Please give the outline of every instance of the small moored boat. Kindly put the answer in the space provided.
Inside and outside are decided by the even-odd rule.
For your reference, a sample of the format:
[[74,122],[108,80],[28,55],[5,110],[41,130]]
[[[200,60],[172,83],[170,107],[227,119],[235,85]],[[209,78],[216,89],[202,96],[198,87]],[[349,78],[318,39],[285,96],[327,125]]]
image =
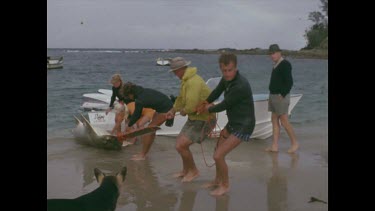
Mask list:
[[161,58],[159,58],[156,60],[156,64],[159,66],[169,66],[170,64],[170,59],[169,58],[165,59]]
[[51,57],[47,56],[47,69],[56,69],[63,68],[63,57],[61,57],[57,59],[52,59]]

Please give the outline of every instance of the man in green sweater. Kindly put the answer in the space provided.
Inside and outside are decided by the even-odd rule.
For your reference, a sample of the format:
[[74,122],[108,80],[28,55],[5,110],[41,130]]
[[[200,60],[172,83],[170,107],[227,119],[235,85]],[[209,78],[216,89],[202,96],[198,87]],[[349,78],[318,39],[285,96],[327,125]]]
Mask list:
[[174,174],[174,178],[182,177],[182,182],[190,182],[200,174],[196,166],[192,154],[189,148],[193,143],[201,143],[216,126],[216,120],[215,113],[207,114],[209,113],[201,114],[196,114],[196,108],[198,103],[206,99],[210,95],[211,91],[202,78],[197,73],[197,68],[188,66],[191,62],[181,57],[176,57],[171,60],[170,64],[171,70],[181,81],[181,85],[179,95],[176,99],[172,109],[167,114],[167,118],[169,119],[173,118],[176,112],[180,112],[182,116],[188,115],[188,119],[177,138],[176,145],[176,149],[182,158],[183,164],[183,169],[181,172]]
[[273,138],[273,142],[271,146],[265,149],[266,151],[273,152],[278,152],[278,141],[280,134],[280,122],[287,132],[291,142],[291,146],[288,151],[288,153],[294,153],[298,149],[299,145],[296,139],[295,134],[291,125],[288,119],[288,112],[290,101],[290,91],[293,85],[292,71],[292,67],[289,61],[283,58],[281,54],[281,50],[277,44],[272,44],[269,48],[269,53],[271,58],[274,63],[269,86],[269,105],[268,109],[272,114]]

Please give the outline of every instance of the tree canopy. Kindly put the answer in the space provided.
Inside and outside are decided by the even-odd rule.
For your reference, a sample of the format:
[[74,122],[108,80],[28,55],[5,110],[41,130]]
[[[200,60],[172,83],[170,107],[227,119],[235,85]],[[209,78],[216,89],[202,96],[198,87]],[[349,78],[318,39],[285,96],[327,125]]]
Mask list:
[[306,29],[304,37],[305,37],[307,41],[307,45],[304,49],[324,48],[324,49],[328,48],[328,0],[320,0],[321,4],[323,4],[319,7],[323,10],[321,11],[314,11],[309,13],[308,19],[314,23],[314,24],[307,29]]

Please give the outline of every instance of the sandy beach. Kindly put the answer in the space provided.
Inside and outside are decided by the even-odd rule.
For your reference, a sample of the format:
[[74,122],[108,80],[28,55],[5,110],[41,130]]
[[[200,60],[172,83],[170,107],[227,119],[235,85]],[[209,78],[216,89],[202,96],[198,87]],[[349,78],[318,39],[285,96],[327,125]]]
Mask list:
[[[200,171],[200,176],[190,183],[182,183],[177,179],[172,178],[172,174],[181,170],[181,160],[174,147],[175,138],[171,137],[158,136],[150,152],[148,159],[144,161],[130,161],[131,155],[139,151],[141,144],[126,147],[120,152],[103,150],[79,144],[72,139],[48,139],[47,170],[47,198],[74,198],[91,191],[98,187],[92,170],[96,167],[109,174],[116,174],[125,164],[129,170],[118,201],[116,210],[235,210],[266,210],[270,211],[287,210],[328,210],[328,205],[320,202],[308,203],[311,196],[328,202],[328,132],[326,127],[320,126],[311,129],[301,126],[296,126],[296,133],[301,145],[299,152],[292,155],[286,153],[289,146],[289,140],[284,130],[281,136],[279,153],[267,153],[263,149],[271,143],[271,139],[261,140],[253,140],[248,143],[242,143],[226,157],[229,169],[230,185],[230,192],[220,197],[213,197],[209,194],[209,190],[200,187],[214,178],[215,168],[206,167],[200,145],[196,144],[191,147],[197,166]],[[212,154],[217,139],[208,139],[202,145],[208,165],[213,163]],[[309,131],[318,131],[322,133],[309,134]]]

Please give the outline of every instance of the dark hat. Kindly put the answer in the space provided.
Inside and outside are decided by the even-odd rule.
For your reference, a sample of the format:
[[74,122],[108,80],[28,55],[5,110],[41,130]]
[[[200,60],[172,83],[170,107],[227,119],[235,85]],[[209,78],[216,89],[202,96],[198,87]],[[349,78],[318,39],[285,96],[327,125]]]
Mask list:
[[269,46],[269,53],[272,53],[270,54],[277,52],[281,52],[281,50],[277,44],[273,44]]

